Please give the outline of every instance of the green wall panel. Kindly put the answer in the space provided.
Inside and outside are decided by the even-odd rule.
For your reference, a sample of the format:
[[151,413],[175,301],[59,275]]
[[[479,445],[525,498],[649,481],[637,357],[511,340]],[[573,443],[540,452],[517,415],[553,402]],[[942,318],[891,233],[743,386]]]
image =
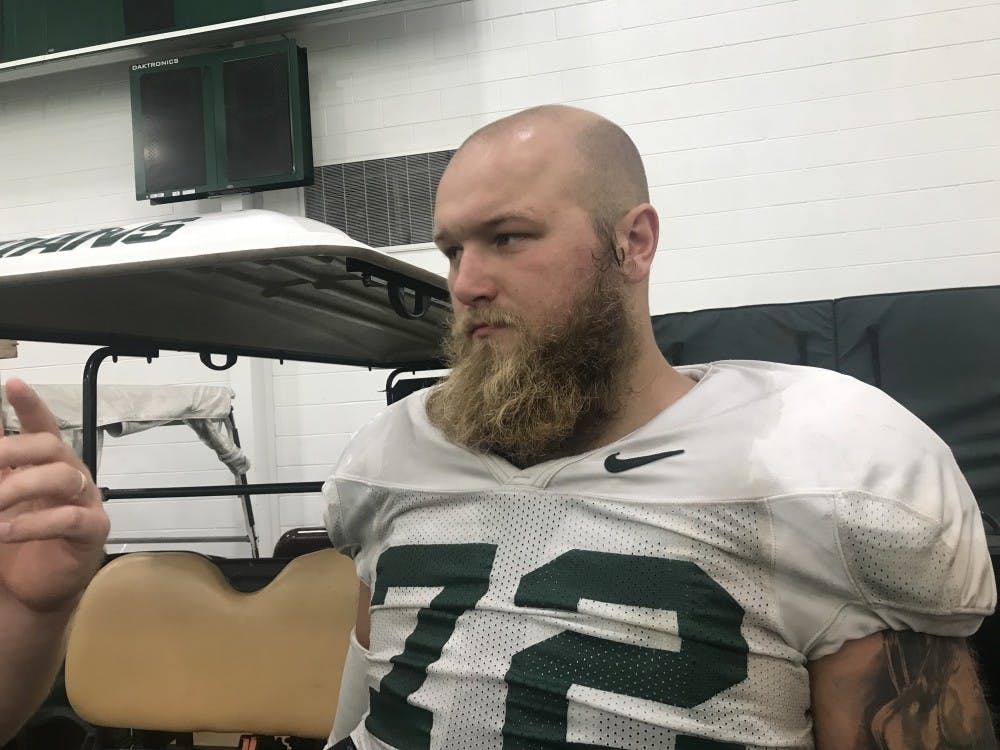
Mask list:
[[[9,61],[118,41],[126,39],[122,0],[0,0],[0,61]],[[309,8],[328,4],[329,0],[175,0],[174,9],[175,30],[192,29],[203,26],[254,18],[272,13]]]
[[0,0],[0,15],[3,21],[3,36],[0,56],[4,60],[16,59],[45,54],[47,50],[46,7],[44,3],[30,0]]
[[213,0],[209,3],[204,0],[175,0],[174,8],[177,28],[193,28],[263,15],[263,0]]
[[1000,287],[981,287],[867,296],[781,305],[764,305],[670,314],[653,317],[653,329],[660,349],[675,364],[689,364],[722,359],[755,359],[836,369],[882,389],[930,426],[949,445],[984,511],[1000,520],[1000,330],[995,322],[1000,319]]
[[121,38],[124,32],[122,19],[121,0],[90,0],[83,2],[76,0],[45,0],[41,5],[45,6],[46,24],[46,40],[48,51],[58,52],[108,43]]
[[263,9],[263,13],[268,14],[303,9],[319,5],[324,3],[311,2],[308,0],[263,0],[262,5]]

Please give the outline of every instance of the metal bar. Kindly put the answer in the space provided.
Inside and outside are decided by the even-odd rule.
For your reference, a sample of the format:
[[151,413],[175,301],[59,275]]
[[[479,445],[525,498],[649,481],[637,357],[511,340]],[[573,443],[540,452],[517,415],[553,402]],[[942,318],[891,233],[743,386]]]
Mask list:
[[402,274],[353,257],[347,256],[345,260],[345,269],[351,273],[359,273],[365,276],[378,279],[388,285],[393,284],[416,293],[422,293],[433,299],[447,303],[450,298],[447,291],[418,280],[406,276]]
[[[415,375],[419,372],[429,372],[433,370],[447,369],[444,366],[430,368],[424,368],[420,370],[412,369],[397,369],[392,371],[387,378],[385,391],[387,406],[403,397],[397,397],[395,390],[399,376],[408,373]],[[430,376],[419,378],[407,379],[401,382],[408,382],[414,380],[429,380],[436,381],[441,378]],[[414,390],[421,388],[428,387],[427,385],[422,385]]]
[[266,495],[308,493],[319,493],[324,482],[294,482],[235,485],[225,485],[120,489],[101,488],[106,500],[119,499],[148,499],[239,496],[244,495]]
[[[259,543],[256,531],[255,522],[250,494],[244,493],[240,495],[242,508],[244,515],[245,525],[247,529],[247,537],[251,550],[251,557],[256,559],[260,557],[259,550]],[[239,485],[243,487],[248,487],[248,482],[245,474],[239,476]]]
[[[240,495],[248,541],[251,548],[251,558],[260,558],[259,549],[259,542],[256,531],[254,514],[250,494],[244,493]],[[242,448],[232,407],[228,417],[228,426],[232,433],[232,437],[235,445]],[[244,487],[249,484],[245,472],[238,475],[238,485]]]
[[[301,361],[353,366],[371,369],[388,369],[399,367],[407,370],[440,368],[444,365],[438,360],[390,361],[362,360],[342,357],[328,357],[319,352],[309,352],[278,350],[248,346],[234,346],[221,343],[202,342],[197,344],[179,339],[156,338],[156,348],[170,351],[253,357],[276,360]],[[106,346],[109,339],[121,343],[114,346],[149,346],[149,344],[124,334],[102,334],[98,332],[79,333],[63,329],[53,329],[12,325],[7,321],[0,321],[0,338],[27,341],[76,344],[88,346]]]
[[244,543],[248,541],[247,537],[243,536],[191,536],[187,537],[140,537],[108,538],[107,544],[126,544],[130,543],[141,544],[153,544],[183,542],[199,543],[214,542],[240,542]]
[[93,352],[85,364],[83,379],[83,460],[96,482],[97,472],[97,394],[98,374],[103,361],[110,357],[131,356],[151,359],[159,355],[158,349],[148,347],[126,347],[104,347]]
[[111,356],[112,348],[106,347],[92,353],[85,364],[82,388],[83,386],[83,433],[82,460],[89,470],[91,475],[96,481],[97,471],[97,378],[100,367],[104,360]]

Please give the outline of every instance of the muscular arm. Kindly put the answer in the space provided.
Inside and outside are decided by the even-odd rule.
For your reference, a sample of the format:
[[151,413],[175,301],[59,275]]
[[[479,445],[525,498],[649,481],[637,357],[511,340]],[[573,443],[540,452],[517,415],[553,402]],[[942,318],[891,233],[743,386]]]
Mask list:
[[13,380],[7,383],[7,395],[21,422],[21,435],[0,437],[0,745],[8,739],[43,700],[62,661],[66,627],[79,598],[101,560],[109,523],[98,491],[80,461],[59,438],[55,420],[35,394],[20,381]]
[[0,674],[0,733],[0,742],[4,742],[15,734],[21,725],[46,697],[62,661],[64,653],[64,635],[70,612],[42,615],[25,609],[18,603],[4,598],[0,603],[0,664],[4,665]]
[[906,631],[883,631],[846,644],[837,652],[809,664],[816,750],[997,750],[998,746],[989,710],[976,671],[974,659],[963,639],[932,636]]

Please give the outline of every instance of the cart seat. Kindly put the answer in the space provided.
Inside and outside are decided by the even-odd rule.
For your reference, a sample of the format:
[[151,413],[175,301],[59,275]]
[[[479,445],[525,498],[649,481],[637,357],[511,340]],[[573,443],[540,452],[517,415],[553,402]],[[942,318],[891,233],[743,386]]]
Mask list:
[[192,552],[130,553],[111,561],[96,575],[82,599],[71,628],[66,661],[66,686],[71,705],[85,721],[101,726],[180,732],[200,731],[325,738],[332,726],[349,634],[354,622],[358,585],[353,562],[330,548],[293,559],[266,587],[248,594],[234,590],[211,560]]
[[275,544],[273,554],[274,558],[293,558],[322,549],[332,548],[332,543],[325,527],[317,526],[313,527],[301,527],[288,530],[281,535]]

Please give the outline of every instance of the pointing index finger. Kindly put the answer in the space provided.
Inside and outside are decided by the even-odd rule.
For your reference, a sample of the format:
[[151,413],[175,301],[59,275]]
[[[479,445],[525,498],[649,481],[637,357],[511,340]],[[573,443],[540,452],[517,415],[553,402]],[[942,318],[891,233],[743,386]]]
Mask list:
[[31,433],[46,432],[59,436],[59,430],[55,418],[37,394],[22,380],[15,378],[7,381],[6,386],[7,399],[19,418],[22,433]]

